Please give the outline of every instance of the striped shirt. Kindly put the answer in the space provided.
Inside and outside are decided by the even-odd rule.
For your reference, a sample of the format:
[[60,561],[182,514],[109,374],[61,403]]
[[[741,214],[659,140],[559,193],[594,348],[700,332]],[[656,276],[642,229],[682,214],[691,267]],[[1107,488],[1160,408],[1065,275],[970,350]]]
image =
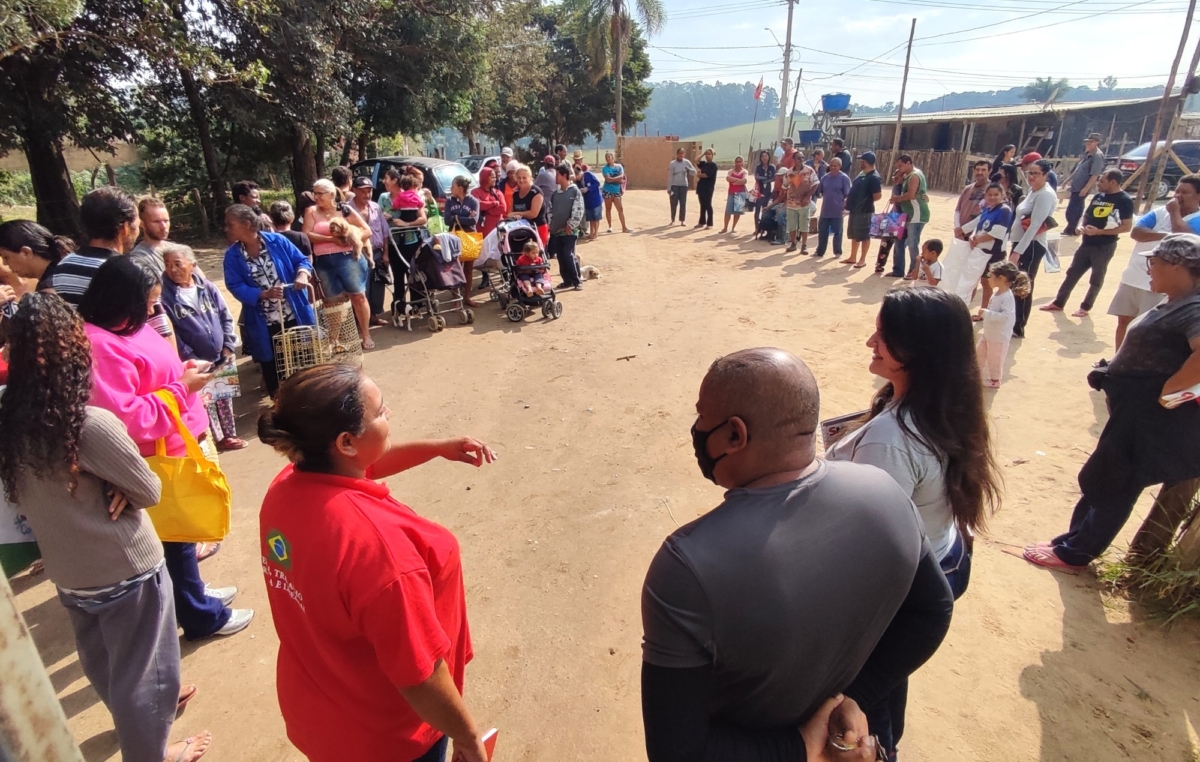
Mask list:
[[59,262],[52,279],[52,285],[55,292],[71,306],[77,308],[95,273],[103,263],[113,256],[117,256],[118,252],[110,249],[95,247],[88,245],[65,257]]

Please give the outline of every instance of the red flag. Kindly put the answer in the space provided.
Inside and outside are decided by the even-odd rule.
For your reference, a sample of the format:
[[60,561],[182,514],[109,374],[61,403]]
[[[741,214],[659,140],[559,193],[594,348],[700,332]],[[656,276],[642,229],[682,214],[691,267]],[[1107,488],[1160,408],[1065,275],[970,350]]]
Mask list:
[[762,94],[764,86],[763,80],[760,76],[760,81],[757,86],[754,92],[754,98],[756,101],[761,99]]

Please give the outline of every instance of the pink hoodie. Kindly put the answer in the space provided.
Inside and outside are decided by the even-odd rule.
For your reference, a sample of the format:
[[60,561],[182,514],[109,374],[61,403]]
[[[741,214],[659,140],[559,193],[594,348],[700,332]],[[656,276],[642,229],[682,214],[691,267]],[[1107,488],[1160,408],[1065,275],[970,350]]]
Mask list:
[[167,455],[178,456],[185,454],[185,446],[166,405],[154,395],[155,390],[166,389],[172,392],[178,401],[183,420],[189,431],[198,437],[208,429],[209,424],[206,411],[197,394],[189,393],[180,380],[184,371],[183,364],[171,344],[147,325],[131,336],[120,336],[87,323],[85,329],[92,345],[92,391],[90,404],[111,411],[123,423],[143,456],[155,455],[155,440],[166,436]]

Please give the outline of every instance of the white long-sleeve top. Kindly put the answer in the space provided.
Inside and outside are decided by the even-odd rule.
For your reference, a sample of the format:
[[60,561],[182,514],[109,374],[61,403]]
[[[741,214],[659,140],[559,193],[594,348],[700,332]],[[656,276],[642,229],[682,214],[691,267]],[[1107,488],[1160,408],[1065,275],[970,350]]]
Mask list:
[[[1030,193],[1024,197],[1016,209],[1012,226],[1012,239],[1015,243],[1015,249],[1018,254],[1024,254],[1032,241],[1037,240],[1043,247],[1048,245],[1045,232],[1037,232],[1046,219],[1052,215],[1057,206],[1058,198],[1056,192],[1047,184],[1041,189]],[[1026,229],[1022,229],[1021,219],[1029,217],[1030,223]]]
[[1007,290],[993,295],[989,303],[989,308],[981,310],[982,318],[982,334],[987,340],[999,342],[1011,338],[1016,319],[1016,310],[1015,299],[1011,290]]

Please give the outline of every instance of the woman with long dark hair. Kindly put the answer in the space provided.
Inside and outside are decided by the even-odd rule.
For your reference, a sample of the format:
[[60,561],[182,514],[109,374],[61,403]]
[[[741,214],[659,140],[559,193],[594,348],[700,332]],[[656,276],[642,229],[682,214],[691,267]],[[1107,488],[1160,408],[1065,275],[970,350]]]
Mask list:
[[51,279],[59,261],[75,249],[75,243],[67,238],[55,235],[38,223],[26,220],[13,220],[0,224],[0,258],[20,278],[37,280],[36,291],[52,291]]
[[769,151],[764,150],[759,152],[758,161],[755,167],[755,176],[757,196],[754,202],[754,221],[756,233],[760,232],[762,212],[770,203],[774,181],[777,171],[777,167],[771,163],[771,155]]
[[382,479],[438,458],[480,466],[495,459],[491,448],[469,437],[392,444],[388,410],[379,387],[358,369],[340,365],[323,365],[299,372],[284,382],[273,408],[259,418],[259,439],[292,461],[270,484],[260,514],[263,567],[272,615],[280,643],[277,665],[277,693],[289,740],[312,762],[379,759],[444,762],[448,740],[454,740],[456,760],[483,762],[487,759],[478,728],[461,698],[465,666],[472,656],[459,545],[452,533],[392,498]]
[[12,371],[0,403],[0,478],[8,501],[20,505],[36,535],[47,572],[70,619],[82,669],[112,715],[123,759],[144,762],[199,759],[212,741],[207,731],[168,747],[167,740],[179,705],[196,692],[193,685],[180,692],[180,652],[170,580],[164,564],[163,547],[143,510],[159,503],[161,486],[116,416],[104,409],[88,406],[91,389],[90,345],[82,320],[65,302],[53,294],[28,294],[10,325],[6,352]]
[[[162,295],[158,276],[125,257],[113,257],[99,267],[79,307],[92,348],[91,404],[110,411],[123,423],[144,457],[155,455],[157,440],[164,439],[167,456],[181,457],[187,450],[170,408],[156,393],[165,390],[175,398],[183,423],[215,461],[216,451],[208,431],[208,416],[197,393],[214,377],[193,359],[184,364],[172,346],[147,325],[149,314]],[[215,635],[231,635],[247,627],[253,617],[253,610],[227,608],[237,593],[236,587],[208,588],[200,577],[195,543],[163,543],[167,567],[175,593],[176,616],[187,640],[197,640]]]
[[1000,171],[1000,167],[1005,164],[1011,164],[1015,156],[1016,148],[1015,144],[1009,144],[1004,146],[998,154],[994,158],[991,167],[991,174]]
[[[969,584],[973,534],[984,527],[987,516],[999,506],[1000,476],[993,455],[970,314],[960,297],[939,289],[894,289],[885,296],[868,346],[873,352],[869,370],[887,382],[875,395],[860,427],[838,440],[826,453],[826,458],[869,464],[885,470],[912,499],[922,519],[931,546],[957,600]],[[893,756],[903,731],[907,681],[876,706],[864,709],[886,752]]]
[[1033,289],[1040,266],[1049,246],[1045,224],[1055,211],[1058,201],[1057,193],[1048,185],[1048,176],[1053,167],[1048,160],[1038,160],[1025,172],[1031,191],[1014,208],[1014,216],[1011,231],[1012,249],[1009,260],[1018,265],[1020,271],[1027,273],[1030,281],[1030,290],[1027,296],[1017,298],[1017,318],[1013,333],[1014,338],[1024,338],[1024,330],[1032,309]]

